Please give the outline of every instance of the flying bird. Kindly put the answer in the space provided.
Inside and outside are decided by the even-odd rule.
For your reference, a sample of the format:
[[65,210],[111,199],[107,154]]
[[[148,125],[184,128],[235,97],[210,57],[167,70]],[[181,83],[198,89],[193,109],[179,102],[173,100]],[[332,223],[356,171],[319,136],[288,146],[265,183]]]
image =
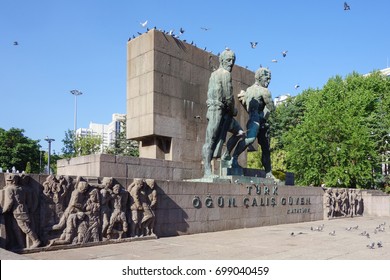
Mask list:
[[370,249],[374,249],[375,243],[373,242],[370,244],[366,246]]
[[344,2],[344,10],[350,10],[350,7],[347,2]]
[[252,49],[256,48],[256,47],[258,43],[259,42],[250,42],[251,48],[254,48]]
[[283,57],[286,57],[288,51],[287,50],[285,51],[282,52]]
[[275,59],[271,59],[273,60],[271,62],[275,63],[279,62]]
[[202,30],[207,31],[211,29],[206,27],[201,27]]
[[294,89],[297,89],[301,86],[298,84],[297,83],[294,87],[296,88]]
[[140,25],[145,28],[148,22],[148,20],[146,20],[146,21],[142,23],[141,21]]
[[335,236],[335,230],[333,230],[333,231],[329,233],[329,235],[334,236]]
[[180,35],[184,33],[186,31],[182,28],[180,28],[179,33]]
[[14,41],[13,44],[15,46],[19,45],[20,44],[16,41]]
[[380,240],[377,244],[378,248],[384,247],[383,246],[381,241]]
[[201,116],[197,115],[193,117],[196,119],[201,119]]

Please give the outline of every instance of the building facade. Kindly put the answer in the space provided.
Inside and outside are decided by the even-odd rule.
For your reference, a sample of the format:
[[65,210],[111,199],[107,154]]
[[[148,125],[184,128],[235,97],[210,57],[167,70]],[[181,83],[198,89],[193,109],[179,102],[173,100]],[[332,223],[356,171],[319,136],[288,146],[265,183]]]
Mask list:
[[83,137],[88,135],[93,136],[97,136],[102,139],[102,143],[100,148],[100,152],[103,152],[114,143],[118,134],[123,131],[124,127],[122,127],[122,123],[126,118],[126,114],[113,113],[112,117],[112,121],[108,124],[101,124],[90,122],[89,127],[87,128],[80,128],[76,130],[76,137],[79,136]]

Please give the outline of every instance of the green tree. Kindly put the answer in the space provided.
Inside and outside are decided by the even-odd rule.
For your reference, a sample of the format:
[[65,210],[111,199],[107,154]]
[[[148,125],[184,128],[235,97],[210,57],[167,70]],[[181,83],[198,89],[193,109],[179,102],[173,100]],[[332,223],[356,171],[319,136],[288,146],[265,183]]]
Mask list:
[[121,121],[120,122],[120,131],[116,136],[114,143],[111,144],[105,151],[106,153],[111,154],[117,155],[128,156],[138,157],[139,155],[139,147],[138,142],[133,140],[127,139],[126,132],[126,119],[125,119]]
[[29,162],[27,162],[25,170],[26,173],[32,173],[31,167],[31,163]]
[[313,184],[317,185],[324,183],[329,186],[354,187],[370,187],[374,182],[376,173],[372,171],[377,169],[381,165],[378,160],[379,148],[378,144],[384,135],[390,131],[388,122],[389,114],[389,106],[390,81],[377,73],[366,77],[353,73],[344,80],[338,76],[330,79],[322,90],[313,91],[305,102],[305,111],[302,121],[282,136],[284,147],[287,152],[287,168],[294,172],[296,181],[300,184]]
[[94,154],[98,153],[101,149],[102,140],[100,136],[88,135],[84,136],[76,136],[74,146],[76,155],[79,156]]
[[22,171],[27,170],[27,163],[30,162],[30,167],[31,172],[35,173],[39,173],[39,161],[40,145],[38,144],[39,140],[33,140],[24,135],[24,130],[16,128],[10,128],[8,131],[0,127],[0,166],[5,170],[10,170],[14,166],[17,170]]
[[62,141],[64,146],[62,148],[62,152],[64,157],[66,158],[70,158],[76,155],[75,150],[75,135],[73,130],[67,129],[69,130],[65,131],[65,137]]
[[62,149],[62,157],[68,158],[98,153],[101,149],[102,141],[101,137],[89,134],[82,136],[78,135],[78,136],[75,135],[73,130],[67,130],[65,133],[65,137],[62,141],[64,145]]

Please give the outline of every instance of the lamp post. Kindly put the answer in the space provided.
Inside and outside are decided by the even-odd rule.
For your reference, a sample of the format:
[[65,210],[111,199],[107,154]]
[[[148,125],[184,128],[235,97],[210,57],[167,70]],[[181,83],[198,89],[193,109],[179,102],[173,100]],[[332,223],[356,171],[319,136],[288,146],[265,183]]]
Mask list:
[[51,174],[50,165],[51,149],[51,142],[56,140],[54,139],[52,139],[48,137],[47,136],[44,140],[48,142],[48,172],[49,176]]
[[41,174],[42,170],[42,150],[39,151],[40,155],[39,170],[39,174]]
[[78,90],[71,90],[70,92],[73,96],[74,94],[75,99],[75,103],[74,116],[74,135],[76,134],[77,124],[77,96],[82,95],[82,92]]

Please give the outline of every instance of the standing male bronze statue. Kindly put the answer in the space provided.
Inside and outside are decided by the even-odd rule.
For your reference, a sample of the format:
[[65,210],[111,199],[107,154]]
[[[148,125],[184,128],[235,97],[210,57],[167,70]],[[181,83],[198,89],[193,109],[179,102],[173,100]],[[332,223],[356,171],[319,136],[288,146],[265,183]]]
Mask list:
[[237,108],[235,108],[232,84],[231,72],[235,62],[235,55],[233,51],[226,49],[220,55],[219,60],[220,64],[219,68],[212,73],[209,80],[208,91],[207,108],[208,108],[206,117],[208,121],[206,132],[205,143],[203,147],[202,154],[204,166],[204,176],[208,177],[212,176],[211,163],[212,158],[221,158],[222,149],[228,131],[233,133],[232,140],[229,140],[229,144],[233,147],[239,139],[240,131],[242,135],[241,127],[234,118],[237,114]]
[[275,108],[270,91],[267,89],[271,79],[271,73],[269,69],[265,68],[259,68],[255,73],[255,83],[245,91],[241,91],[238,97],[241,103],[245,108],[249,115],[249,118],[247,124],[247,130],[245,138],[238,143],[233,153],[232,160],[232,167],[235,168],[240,167],[238,164],[238,158],[241,153],[246,150],[246,148],[254,142],[257,138],[262,150],[262,157],[261,161],[265,169],[266,177],[273,177],[272,172],[270,154],[270,146],[269,127],[267,120],[271,112],[275,110]]

